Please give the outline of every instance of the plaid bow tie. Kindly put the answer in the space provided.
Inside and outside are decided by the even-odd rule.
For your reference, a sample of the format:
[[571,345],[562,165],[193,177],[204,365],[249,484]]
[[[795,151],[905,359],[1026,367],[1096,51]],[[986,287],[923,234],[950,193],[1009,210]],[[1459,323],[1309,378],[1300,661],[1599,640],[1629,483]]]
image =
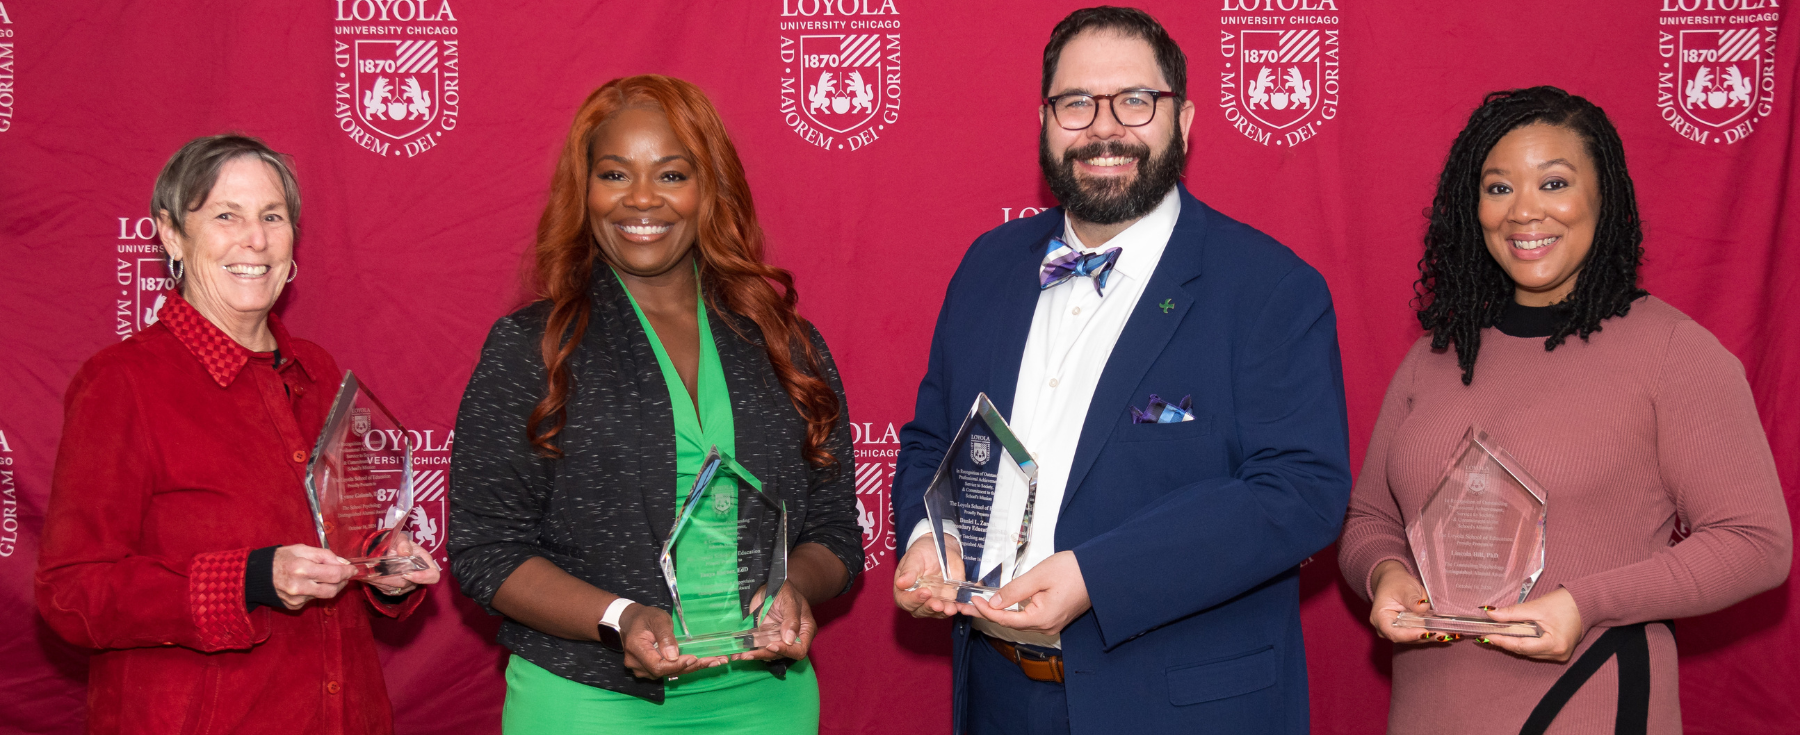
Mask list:
[[1068,251],[1043,263],[1040,278],[1040,289],[1047,289],[1075,277],[1091,277],[1097,293],[1103,296],[1105,283],[1123,248],[1117,247],[1094,253],[1082,253],[1075,250],[1060,238],[1052,238],[1050,252],[1054,254],[1060,251]]

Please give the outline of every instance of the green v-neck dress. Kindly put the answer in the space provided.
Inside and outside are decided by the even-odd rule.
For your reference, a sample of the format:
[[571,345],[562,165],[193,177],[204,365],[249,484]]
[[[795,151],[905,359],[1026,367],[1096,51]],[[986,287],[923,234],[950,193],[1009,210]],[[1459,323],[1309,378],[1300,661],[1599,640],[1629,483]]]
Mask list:
[[[781,735],[818,732],[819,709],[817,682],[809,661],[793,662],[782,679],[774,677],[765,661],[737,661],[665,681],[665,700],[662,704],[564,679],[515,655],[509,658],[502,730],[509,734],[585,735],[607,733],[731,733]],[[676,572],[690,634],[742,629],[751,623],[742,612],[737,582],[738,473],[749,483],[760,483],[731,461],[715,477],[675,546]],[[671,399],[677,471],[675,497],[677,506],[696,479],[707,450],[715,445],[727,458],[735,455],[735,426],[724,373],[702,298],[697,309],[700,348],[696,407],[656,332],[634,299],[631,303],[652,346]]]

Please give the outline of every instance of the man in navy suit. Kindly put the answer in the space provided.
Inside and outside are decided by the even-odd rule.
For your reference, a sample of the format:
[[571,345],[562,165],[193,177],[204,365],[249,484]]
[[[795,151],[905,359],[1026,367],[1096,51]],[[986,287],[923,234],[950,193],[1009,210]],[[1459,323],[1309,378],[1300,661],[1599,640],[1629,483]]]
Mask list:
[[[1185,57],[1160,24],[1142,10],[1094,8],[1074,12],[1054,29],[1044,59],[1040,165],[1062,207],[997,227],[973,243],[948,286],[912,421],[903,428],[894,491],[898,529],[911,532],[895,578],[895,602],[916,616],[954,617],[954,711],[958,733],[1307,733],[1307,676],[1299,614],[1298,566],[1337,537],[1351,486],[1340,360],[1331,297],[1320,274],[1275,240],[1204,205],[1178,183],[1195,106],[1185,99]],[[919,576],[940,571],[921,498],[979,393],[988,394],[1040,464],[1035,516],[1025,559],[991,602],[953,603],[910,588]],[[1024,487],[1016,473],[1003,476],[999,493]]]

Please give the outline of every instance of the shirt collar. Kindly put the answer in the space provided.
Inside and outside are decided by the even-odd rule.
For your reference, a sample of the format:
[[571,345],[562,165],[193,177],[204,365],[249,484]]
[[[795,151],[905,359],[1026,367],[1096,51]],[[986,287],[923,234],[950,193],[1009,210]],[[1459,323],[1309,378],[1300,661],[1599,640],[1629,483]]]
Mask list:
[[[1136,280],[1147,279],[1154,270],[1179,218],[1181,206],[1178,187],[1171,187],[1155,208],[1106,243],[1101,248],[1121,247],[1121,252],[1113,270]],[[1064,239],[1072,248],[1092,252],[1079,239],[1065,211]],[[1046,252],[1045,263],[1053,258]]]
[[[253,352],[240,344],[207,319],[177,292],[172,290],[165,293],[164,303],[156,313],[156,319],[167,327],[194,356],[221,387],[228,387],[249,361]],[[269,327],[284,357],[299,363],[301,369],[311,378],[312,374],[296,351],[289,349],[291,340],[280,319],[272,313],[268,315]]]

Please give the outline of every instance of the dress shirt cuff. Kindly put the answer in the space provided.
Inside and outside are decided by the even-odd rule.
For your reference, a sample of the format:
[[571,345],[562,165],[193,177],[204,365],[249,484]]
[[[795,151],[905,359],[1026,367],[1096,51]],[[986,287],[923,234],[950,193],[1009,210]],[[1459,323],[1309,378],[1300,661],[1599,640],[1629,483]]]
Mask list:
[[189,603],[201,650],[208,652],[248,649],[268,633],[259,636],[250,618],[245,596],[245,577],[248,558],[253,550],[246,548],[195,555],[189,570]]
[[901,549],[902,556],[907,552],[916,541],[930,532],[929,520],[920,520],[913,529]]
[[278,546],[269,546],[249,552],[245,568],[244,581],[246,612],[253,612],[259,606],[265,606],[276,609],[285,609],[285,603],[280,597],[273,583],[273,562]]

